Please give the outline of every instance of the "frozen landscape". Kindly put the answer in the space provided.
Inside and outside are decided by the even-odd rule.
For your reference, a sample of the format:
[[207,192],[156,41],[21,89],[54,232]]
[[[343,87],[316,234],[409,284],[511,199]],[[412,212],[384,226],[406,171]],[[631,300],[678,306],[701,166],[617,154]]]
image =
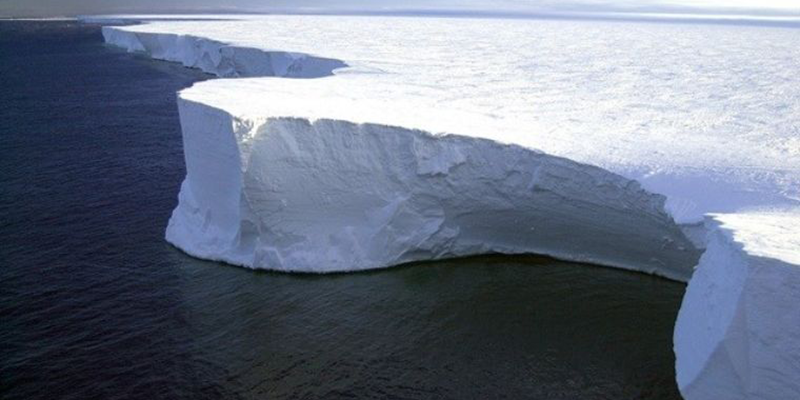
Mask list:
[[387,267],[411,261],[490,253],[532,253],[641,271],[690,282],[674,333],[678,386],[686,399],[793,398],[800,396],[800,232],[800,44],[798,29],[785,27],[585,21],[304,16],[238,17],[234,19],[162,21],[130,26],[108,26],[102,31],[108,43],[229,78],[204,81],[178,93],[187,174],[166,233],[167,240],[192,255],[249,267],[308,272],[327,272]]

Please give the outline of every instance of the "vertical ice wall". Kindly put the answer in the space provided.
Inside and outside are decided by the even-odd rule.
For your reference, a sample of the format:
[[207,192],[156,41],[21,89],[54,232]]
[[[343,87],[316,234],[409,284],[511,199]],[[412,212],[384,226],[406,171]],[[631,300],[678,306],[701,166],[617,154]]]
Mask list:
[[334,69],[346,67],[346,64],[339,60],[314,56],[305,54],[280,51],[267,51],[259,49],[228,45],[214,40],[187,35],[162,34],[143,32],[132,32],[109,26],[102,28],[102,33],[106,42],[126,49],[132,52],[143,52],[156,59],[182,63],[185,67],[197,68],[205,72],[221,77],[239,77],[278,76],[290,78],[316,78],[330,75]]
[[721,399],[800,399],[800,308],[797,301],[800,297],[800,243],[793,231],[800,223],[797,212],[779,212],[755,212],[716,216],[708,220],[708,246],[689,285],[677,320],[674,339],[677,379],[682,395],[688,400]]
[[488,253],[538,253],[566,259],[637,270],[687,281],[699,254],[663,209],[664,197],[645,192],[637,183],[601,169],[516,146],[461,136],[435,136],[425,132],[374,124],[354,124],[346,121],[272,117],[261,120],[242,120],[210,106],[190,101],[182,95],[179,101],[188,174],[167,231],[168,240],[193,255],[256,268],[314,272],[344,271],[386,267],[407,262]]

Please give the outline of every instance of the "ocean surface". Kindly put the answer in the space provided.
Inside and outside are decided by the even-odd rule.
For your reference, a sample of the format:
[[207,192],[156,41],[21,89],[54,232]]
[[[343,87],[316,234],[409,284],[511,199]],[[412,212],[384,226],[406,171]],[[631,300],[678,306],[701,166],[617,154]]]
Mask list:
[[175,204],[184,169],[175,92],[209,76],[104,46],[98,26],[63,21],[37,22],[0,21],[0,353],[0,399],[131,399],[218,398],[319,399],[360,398],[414,399],[678,399],[670,337],[685,286],[651,276],[536,257],[490,256],[413,265],[374,272],[320,276],[258,272],[190,258],[163,240],[164,228]]

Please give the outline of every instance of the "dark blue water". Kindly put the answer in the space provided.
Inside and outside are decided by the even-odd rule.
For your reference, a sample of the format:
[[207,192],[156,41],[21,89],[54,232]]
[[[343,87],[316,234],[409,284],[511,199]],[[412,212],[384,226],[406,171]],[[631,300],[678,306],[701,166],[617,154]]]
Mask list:
[[184,172],[175,91],[207,77],[196,72],[104,47],[98,27],[69,22],[0,22],[0,339],[0,397],[10,399],[120,399],[227,398],[310,399],[367,398],[410,399],[677,399],[670,335],[685,286],[649,276],[534,257],[486,257],[422,264],[369,273],[317,276],[255,272],[187,257],[162,239]]

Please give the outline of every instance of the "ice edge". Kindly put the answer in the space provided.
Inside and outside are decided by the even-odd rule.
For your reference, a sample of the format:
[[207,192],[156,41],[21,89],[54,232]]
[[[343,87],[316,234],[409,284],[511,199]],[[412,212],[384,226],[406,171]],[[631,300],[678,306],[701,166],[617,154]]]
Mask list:
[[318,78],[332,75],[334,70],[349,66],[340,60],[299,53],[280,51],[266,51],[254,48],[230,45],[217,41],[189,35],[181,35],[161,33],[137,32],[125,30],[121,27],[105,26],[101,28],[105,42],[125,49],[129,52],[142,52],[155,59],[180,63],[186,67],[199,69],[204,72],[224,78],[277,76],[287,78]]
[[[699,254],[663,209],[664,196],[646,193],[637,183],[605,170],[517,146],[457,135],[435,135],[422,131],[376,124],[356,124],[341,120],[269,117],[260,121],[241,120],[220,109],[179,97],[179,107],[184,135],[187,176],[167,231],[167,240],[193,255],[249,267],[308,272],[333,272],[381,268],[410,262],[491,253],[538,253],[562,259],[646,272],[686,282]],[[222,175],[210,178],[209,169]]]

